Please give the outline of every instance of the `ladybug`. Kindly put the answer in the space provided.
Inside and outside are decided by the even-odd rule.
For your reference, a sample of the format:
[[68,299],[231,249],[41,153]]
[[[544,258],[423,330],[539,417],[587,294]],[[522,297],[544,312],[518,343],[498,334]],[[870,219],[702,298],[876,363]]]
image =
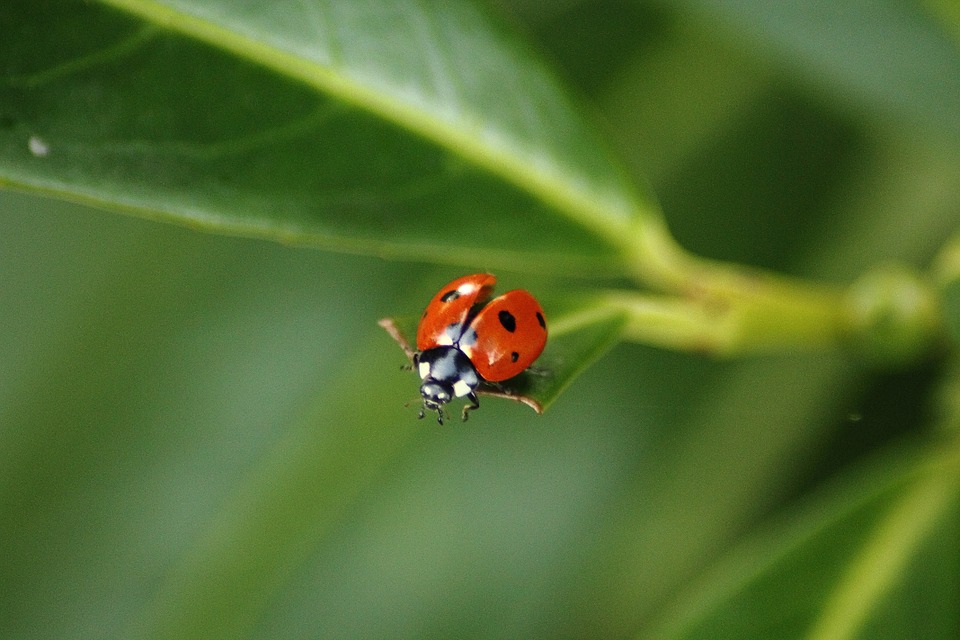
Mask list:
[[537,300],[526,290],[513,290],[490,300],[497,279],[492,274],[473,274],[456,279],[440,289],[427,306],[420,320],[417,331],[417,350],[412,360],[422,380],[421,389],[423,408],[418,415],[422,420],[425,411],[436,411],[441,426],[444,418],[442,406],[455,398],[464,397],[471,403],[463,407],[462,420],[466,422],[469,412],[479,407],[476,390],[485,383],[494,386],[521,373],[531,365],[543,351],[547,338],[547,329],[543,309]]

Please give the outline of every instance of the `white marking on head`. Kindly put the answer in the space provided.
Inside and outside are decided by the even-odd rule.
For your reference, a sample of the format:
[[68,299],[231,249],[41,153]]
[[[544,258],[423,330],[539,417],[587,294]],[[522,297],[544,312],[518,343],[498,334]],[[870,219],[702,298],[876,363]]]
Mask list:
[[418,372],[421,378],[421,379],[425,379],[429,376],[430,372],[430,363],[420,361],[418,367]]
[[471,388],[467,383],[462,380],[459,380],[453,384],[453,389],[455,397],[461,397],[465,396],[471,392]]

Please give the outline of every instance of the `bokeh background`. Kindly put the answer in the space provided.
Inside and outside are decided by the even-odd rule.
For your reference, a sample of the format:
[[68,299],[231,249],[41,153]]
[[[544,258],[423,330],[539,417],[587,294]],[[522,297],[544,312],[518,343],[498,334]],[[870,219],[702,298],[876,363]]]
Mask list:
[[[416,421],[416,376],[400,370],[404,355],[375,322],[383,316],[418,313],[440,284],[470,269],[347,255],[206,234],[7,190],[0,202],[0,638],[249,637],[253,638],[650,637],[662,621],[689,603],[691,586],[735,557],[762,558],[798,515],[827,523],[841,487],[879,456],[929,434],[938,361],[899,371],[877,370],[847,352],[788,354],[723,361],[631,344],[619,345],[580,377],[542,417],[516,404],[487,399],[468,424]],[[808,2],[809,21],[763,2],[587,2],[503,3],[492,8],[559,72],[639,182],[651,185],[677,238],[693,252],[844,285],[875,264],[894,259],[924,268],[960,218],[960,145],[938,118],[939,98],[917,90],[912,76],[857,66],[863,33],[895,34],[884,46],[910,60],[954,41],[932,6],[877,2],[861,32],[828,14],[835,3]],[[884,619],[863,638],[902,637],[922,619],[929,637],[955,637],[959,583],[954,521],[942,523],[884,606]],[[791,604],[760,596],[743,616],[783,623],[776,636],[764,625],[736,637],[802,637],[805,617],[788,615]],[[828,577],[859,537],[848,542],[781,575]],[[574,278],[502,273],[506,286],[583,288],[595,285]]]

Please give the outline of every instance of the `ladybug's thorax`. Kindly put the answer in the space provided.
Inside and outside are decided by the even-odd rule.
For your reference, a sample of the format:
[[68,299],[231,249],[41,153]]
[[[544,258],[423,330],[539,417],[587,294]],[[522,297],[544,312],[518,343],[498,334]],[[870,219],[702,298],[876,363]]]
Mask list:
[[417,358],[418,373],[423,381],[421,388],[421,394],[428,409],[433,410],[457,397],[463,397],[472,393],[479,385],[480,379],[471,361],[460,349],[452,346],[442,346],[428,349],[420,353]]

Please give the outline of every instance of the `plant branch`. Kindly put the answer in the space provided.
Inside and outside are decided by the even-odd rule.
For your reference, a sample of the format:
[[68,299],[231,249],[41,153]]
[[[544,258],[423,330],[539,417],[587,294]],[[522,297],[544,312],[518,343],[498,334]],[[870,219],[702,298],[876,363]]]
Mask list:
[[810,285],[737,266],[689,260],[689,273],[673,282],[682,286],[681,297],[668,297],[622,291],[608,292],[602,296],[602,304],[626,311],[629,318],[624,337],[631,340],[677,349],[724,355],[792,348],[806,349],[835,347],[841,343],[848,331],[842,292]]

